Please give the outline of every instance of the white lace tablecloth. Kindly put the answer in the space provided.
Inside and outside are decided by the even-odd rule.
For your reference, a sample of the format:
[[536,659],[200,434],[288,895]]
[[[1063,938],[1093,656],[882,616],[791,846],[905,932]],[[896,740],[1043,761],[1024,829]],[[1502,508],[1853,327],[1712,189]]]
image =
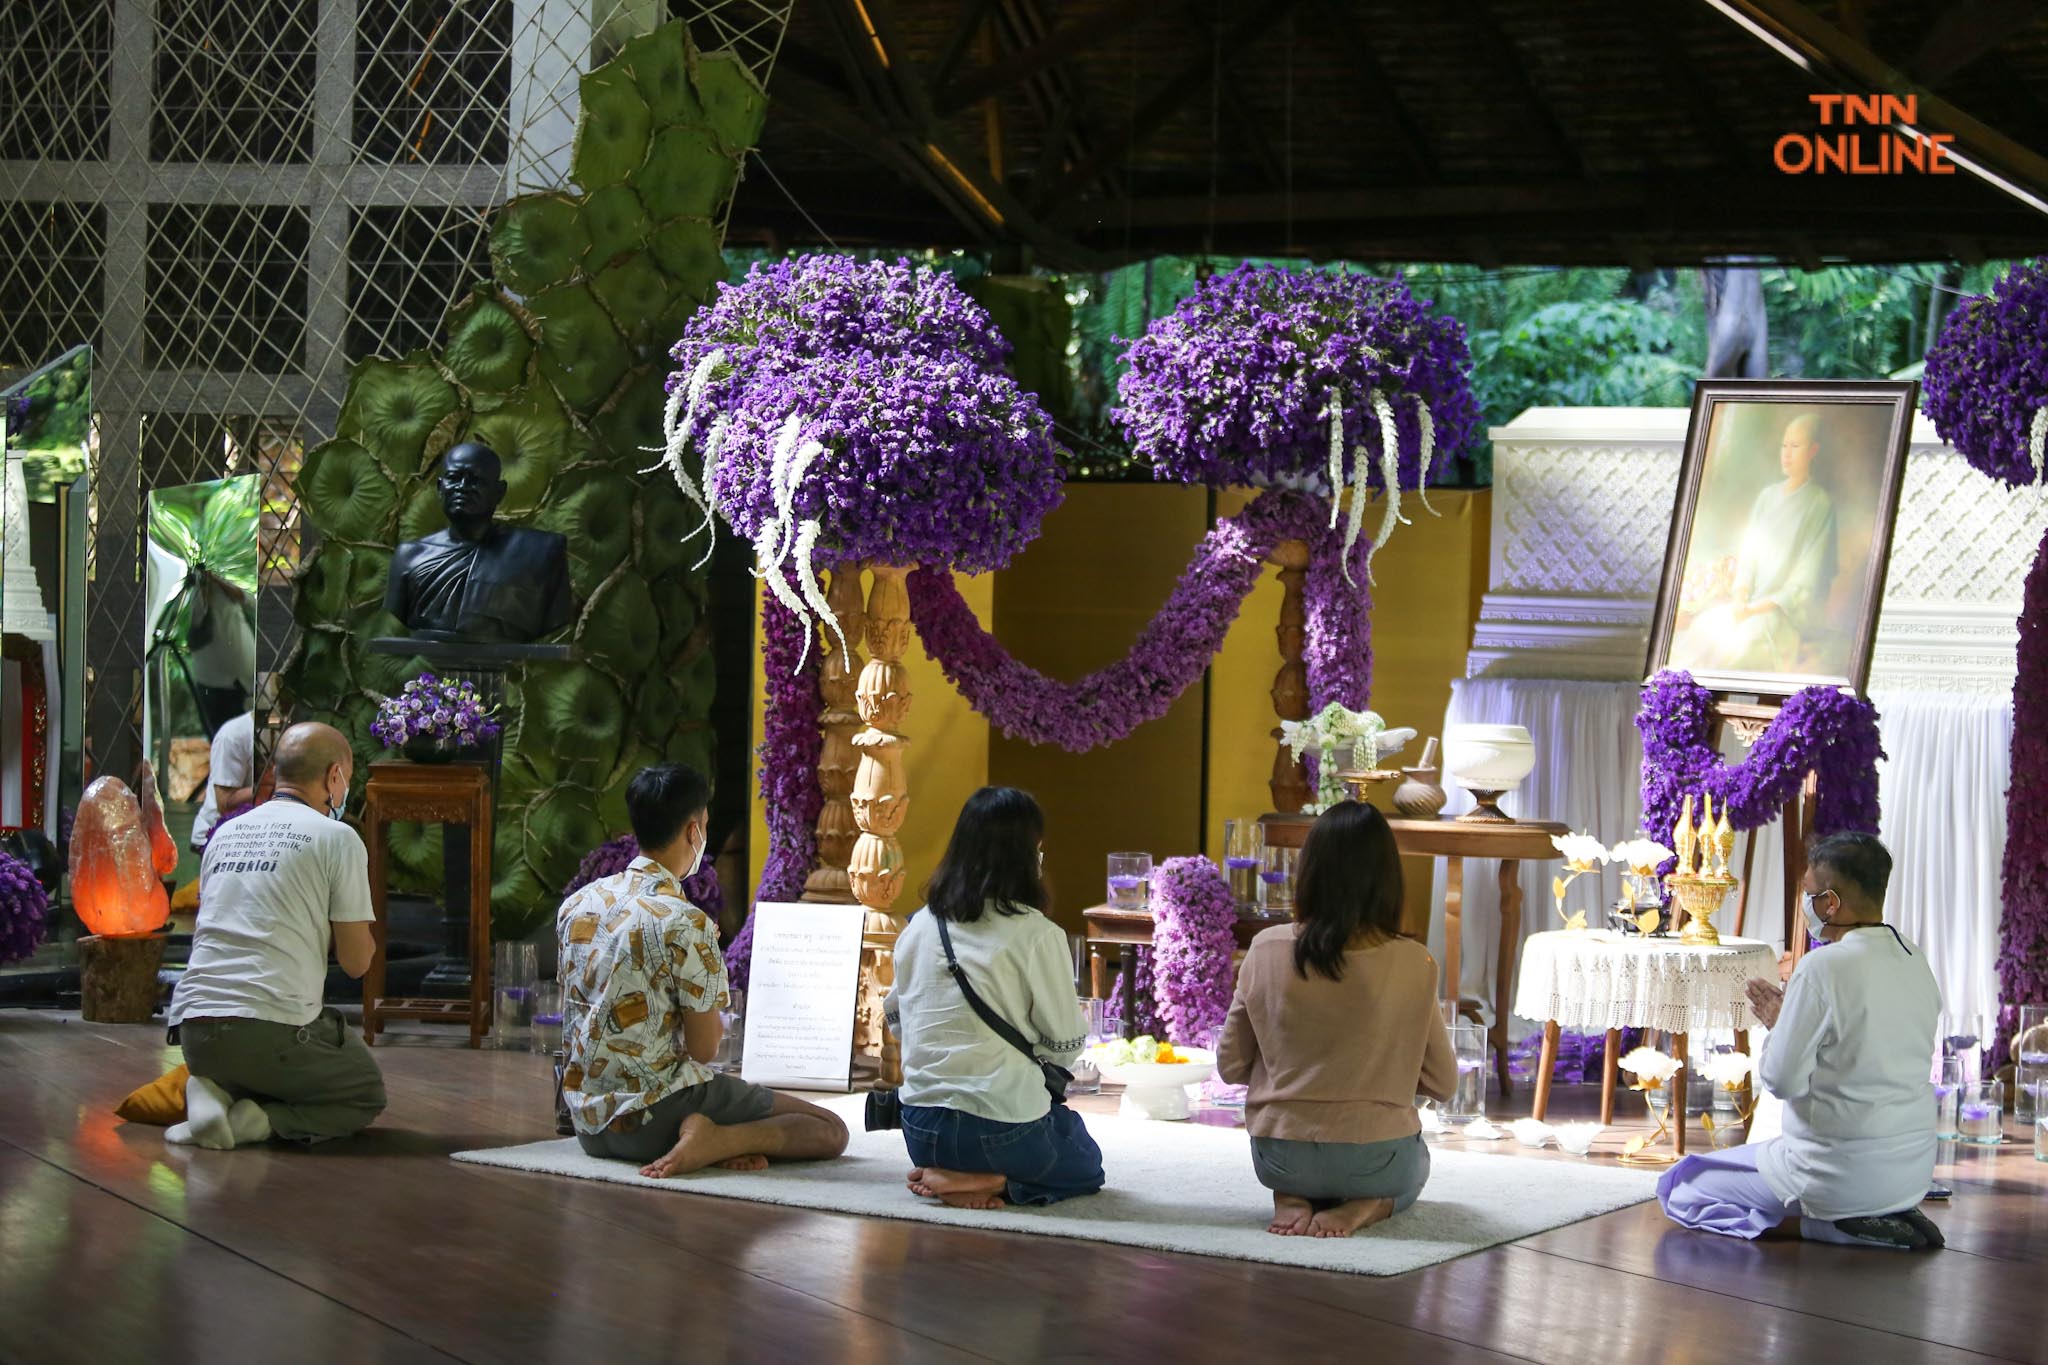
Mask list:
[[1762,941],[1726,937],[1715,947],[1687,946],[1676,940],[1624,936],[1605,930],[1557,931],[1534,934],[1525,942],[1513,1012],[1532,1021],[1555,1021],[1563,1028],[1586,1031],[1639,1027],[1674,1033],[1755,1027],[1746,998],[1746,985],[1754,977],[1777,981],[1777,953]]

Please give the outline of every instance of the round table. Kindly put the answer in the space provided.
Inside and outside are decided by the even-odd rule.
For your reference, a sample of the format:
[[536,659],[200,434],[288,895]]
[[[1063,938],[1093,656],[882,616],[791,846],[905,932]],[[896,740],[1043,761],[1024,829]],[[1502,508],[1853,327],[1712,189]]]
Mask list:
[[[1531,935],[1524,948],[1513,1012],[1544,1025],[1543,1044],[1532,1113],[1544,1118],[1561,1028],[1606,1031],[1601,1122],[1612,1123],[1619,1031],[1630,1026],[1672,1034],[1675,1055],[1681,1066],[1673,1082],[1674,1113],[1684,1115],[1688,1034],[1695,1031],[1732,1029],[1739,1049],[1747,1052],[1750,1014],[1745,987],[1754,978],[1777,982],[1778,953],[1763,941],[1728,937],[1715,947],[1688,945],[1676,939],[1623,935],[1604,930],[1559,930]],[[1678,1152],[1684,1154],[1683,1118],[1674,1125]]]

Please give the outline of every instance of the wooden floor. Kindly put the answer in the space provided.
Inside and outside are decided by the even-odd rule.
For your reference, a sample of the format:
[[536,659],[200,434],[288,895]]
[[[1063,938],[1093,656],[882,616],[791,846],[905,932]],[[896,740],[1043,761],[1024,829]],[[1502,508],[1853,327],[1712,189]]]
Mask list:
[[[1555,1361],[1583,1365],[1659,1360],[1913,1361],[2048,1360],[2048,1174],[2019,1146],[1959,1160],[1954,1204],[1928,1208],[1948,1234],[1947,1252],[1916,1256],[1792,1244],[1747,1244],[1677,1231],[1645,1204],[1394,1279],[1354,1277],[1084,1243],[828,1214],[456,1166],[448,1152],[552,1136],[545,1069],[537,1057],[424,1046],[380,1047],[392,1107],[367,1135],[318,1149],[210,1153],[165,1147],[160,1130],[116,1121],[110,1106],[172,1061],[159,1028],[93,1025],[46,1013],[0,1010],[0,1358],[10,1362],[250,1362],[775,1360],[806,1362],[1149,1360]],[[1556,1111],[1590,1104],[1590,1093],[1563,1091]]]

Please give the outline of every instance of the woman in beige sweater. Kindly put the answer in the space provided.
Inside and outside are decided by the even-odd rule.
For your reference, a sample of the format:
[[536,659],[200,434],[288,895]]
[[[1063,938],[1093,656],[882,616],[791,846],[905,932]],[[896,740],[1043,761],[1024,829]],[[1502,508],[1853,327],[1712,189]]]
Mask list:
[[1448,1100],[1457,1079],[1455,1058],[1436,999],[1437,967],[1424,945],[1400,935],[1403,887],[1398,849],[1385,818],[1370,806],[1346,800],[1320,816],[1307,839],[1301,859],[1294,922],[1259,933],[1247,953],[1219,1046],[1217,1068],[1224,1081],[1249,1086],[1246,1111],[1256,1175],[1275,1195],[1270,1233],[1345,1237],[1412,1205],[1428,1177],[1430,1161],[1414,1105],[1416,1094]]

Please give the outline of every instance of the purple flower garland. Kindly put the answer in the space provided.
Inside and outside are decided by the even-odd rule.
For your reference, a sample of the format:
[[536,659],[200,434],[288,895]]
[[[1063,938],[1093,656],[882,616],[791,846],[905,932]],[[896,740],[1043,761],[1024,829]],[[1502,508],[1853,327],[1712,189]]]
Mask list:
[[1363,709],[1370,689],[1369,592],[1362,569],[1368,543],[1353,546],[1353,579],[1347,583],[1337,564],[1342,542],[1316,501],[1300,494],[1266,491],[1235,517],[1222,520],[1205,537],[1167,602],[1141,632],[1128,657],[1070,684],[1051,679],[1014,659],[979,622],[944,570],[921,569],[908,580],[912,617],[924,646],[973,708],[1010,737],[1081,753],[1119,740],[1163,713],[1208,668],[1274,547],[1286,539],[1303,539],[1311,545],[1311,563],[1304,584],[1308,620],[1304,650],[1313,711],[1335,700]]
[[1817,831],[1879,831],[1878,761],[1882,758],[1876,709],[1868,702],[1833,687],[1809,687],[1790,698],[1741,763],[1726,765],[1710,742],[1712,693],[1681,670],[1658,673],[1645,687],[1636,723],[1644,744],[1641,777],[1642,830],[1650,836],[1667,842],[1680,816],[1685,794],[1710,793],[1736,830],[1750,830],[1769,824],[1799,791],[1809,770],[1818,775]]
[[[1986,294],[1967,299],[1952,312],[1925,361],[1923,405],[1940,435],[1982,473],[2019,488],[2041,481],[2042,433],[2048,414],[2048,257],[2018,264]],[[2026,581],[2018,629],[2006,843],[2002,863],[2002,909],[1997,967],[2002,1007],[1992,1046],[1994,1064],[2006,1055],[2021,1003],[2048,1000],[2048,816],[2040,803],[2048,791],[2048,639],[2048,535],[2044,538]]]
[[[770,595],[764,593],[761,622],[766,694],[758,772],[768,831],[768,852],[754,901],[787,902],[798,900],[816,858],[815,828],[824,800],[817,773],[824,743],[819,724],[823,705],[819,687],[820,649],[805,650],[809,627]],[[734,990],[748,988],[754,923],[751,910],[725,952],[728,976]]]
[[1210,1048],[1223,1027],[1232,1001],[1237,905],[1224,874],[1204,856],[1184,856],[1166,860],[1154,873],[1152,903],[1155,925],[1151,968],[1159,1018],[1171,1042]]
[[0,852],[0,965],[25,960],[35,952],[45,933],[48,904],[47,893],[25,861],[8,854]]

